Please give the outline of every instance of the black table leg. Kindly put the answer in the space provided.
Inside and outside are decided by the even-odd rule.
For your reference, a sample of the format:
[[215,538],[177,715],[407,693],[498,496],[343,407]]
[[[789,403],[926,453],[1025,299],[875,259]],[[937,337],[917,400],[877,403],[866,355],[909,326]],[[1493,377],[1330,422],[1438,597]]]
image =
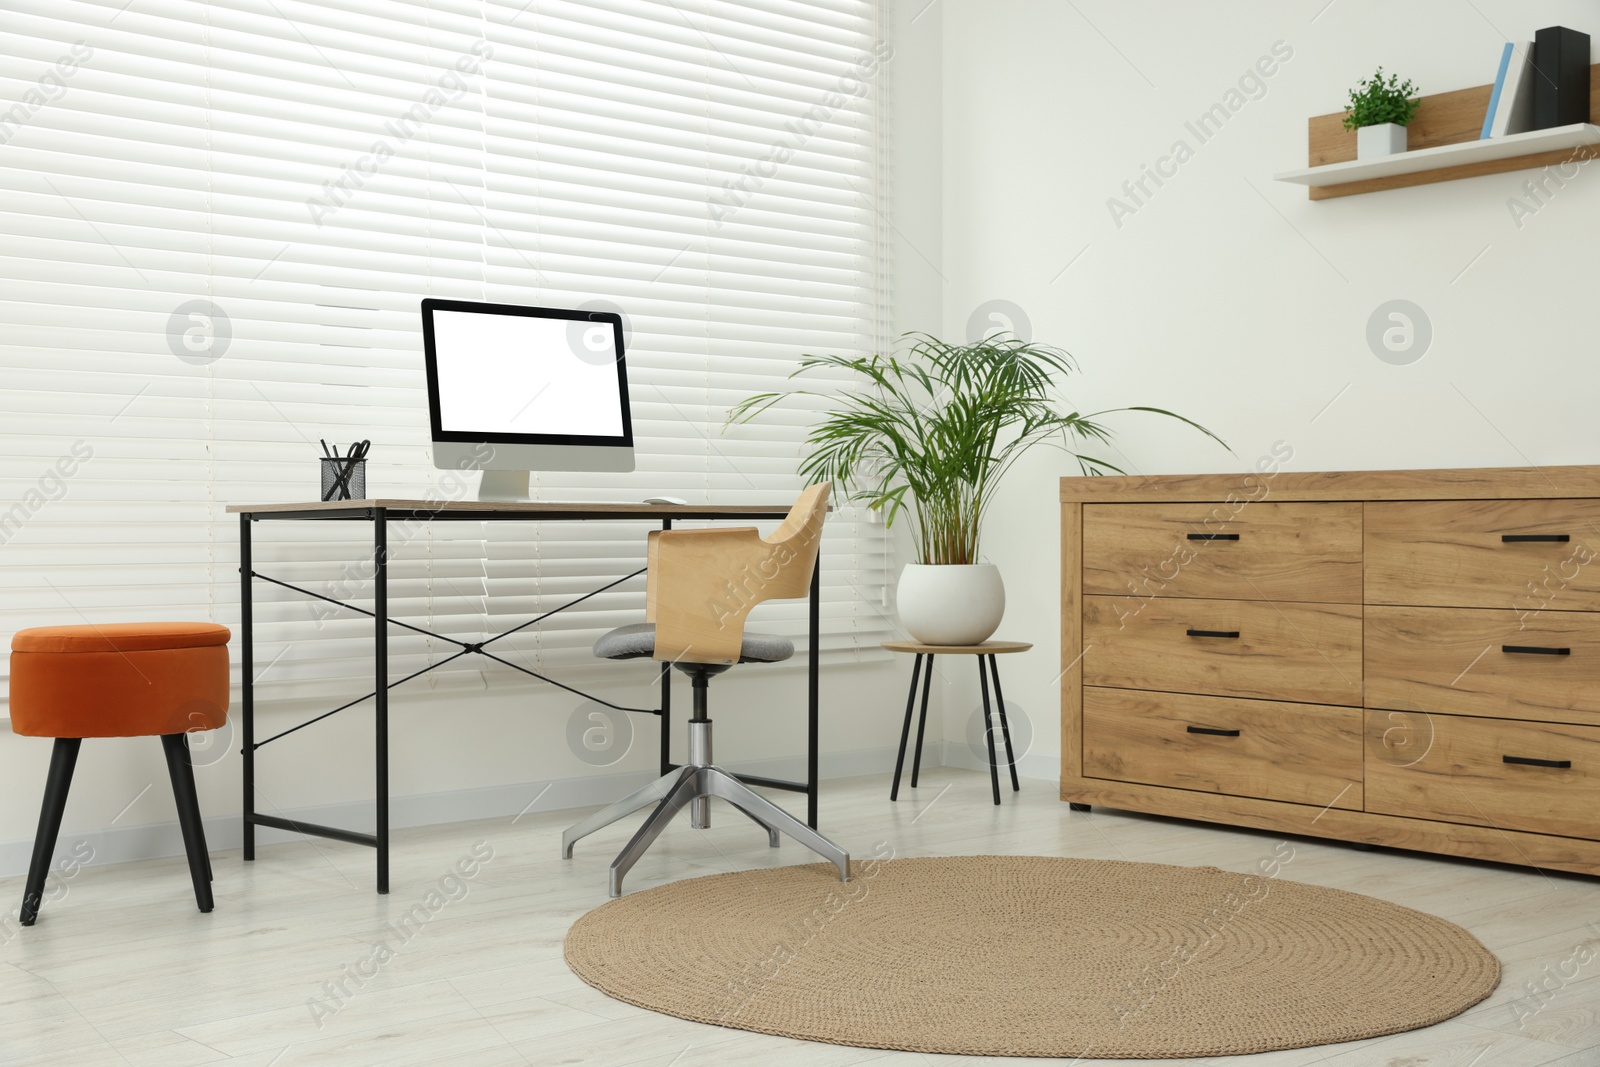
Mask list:
[[996,704],[1014,791],[1019,791],[1020,787],[1013,748],[997,664],[997,657],[992,654],[987,657],[989,661],[989,669],[993,679]]
[[[671,663],[663,662],[661,668],[660,689],[661,687],[659,725],[660,729],[659,744],[659,774],[663,778],[674,769],[671,759],[670,711],[671,703]],[[670,531],[673,527],[672,518],[663,518],[661,525],[662,531]]]
[[254,783],[255,769],[253,667],[253,574],[251,539],[251,515],[240,514],[240,565],[241,599],[240,635],[243,805],[242,828],[243,860],[255,860]]
[[658,719],[660,729],[659,750],[660,776],[664,777],[674,769],[670,760],[670,737],[671,663],[662,662],[660,672],[660,712]]
[[910,785],[915,789],[918,784],[920,763],[931,685],[931,677],[934,661],[934,653],[926,654],[926,660],[923,671],[923,689]]
[[985,733],[994,804],[998,806],[1000,802],[997,759],[994,741],[994,734],[989,695],[988,677],[983,662],[984,657],[979,655],[980,686],[983,704]]
[[897,801],[898,792],[907,746],[917,690],[917,685],[922,663],[923,655],[917,652],[914,661],[904,719],[891,792],[891,801]]
[[374,566],[375,674],[376,814],[377,890],[380,895],[389,893],[389,786],[388,705],[387,514],[385,509],[379,507],[373,511],[374,531]]
[[819,549],[814,566],[809,593],[809,616],[808,629],[809,651],[808,674],[808,743],[807,770],[808,824],[813,830],[817,829],[819,785],[818,779],[819,703],[820,586],[820,571],[821,553]]

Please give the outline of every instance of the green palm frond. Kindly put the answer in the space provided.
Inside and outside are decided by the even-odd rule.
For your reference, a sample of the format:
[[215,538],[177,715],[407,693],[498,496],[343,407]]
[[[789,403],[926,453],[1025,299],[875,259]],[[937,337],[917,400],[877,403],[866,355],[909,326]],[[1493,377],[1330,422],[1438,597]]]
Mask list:
[[731,409],[728,424],[747,422],[788,397],[803,395],[825,399],[833,406],[807,434],[808,450],[799,471],[809,481],[831,480],[842,496],[883,512],[888,526],[903,512],[911,515],[920,562],[940,565],[978,562],[979,530],[999,482],[1022,455],[1037,445],[1048,444],[1068,452],[1084,474],[1123,473],[1113,463],[1078,451],[1078,447],[1109,444],[1113,435],[1098,419],[1129,410],[1175,418],[1227,447],[1214,433],[1189,419],[1164,409],[1137,406],[1087,413],[1060,413],[1053,396],[1057,383],[1078,371],[1070,355],[1062,350],[1002,336],[958,346],[923,333],[907,334],[899,354],[865,356],[804,355],[791,377],[833,372],[850,378],[860,386],[842,394],[803,389],[753,395]]

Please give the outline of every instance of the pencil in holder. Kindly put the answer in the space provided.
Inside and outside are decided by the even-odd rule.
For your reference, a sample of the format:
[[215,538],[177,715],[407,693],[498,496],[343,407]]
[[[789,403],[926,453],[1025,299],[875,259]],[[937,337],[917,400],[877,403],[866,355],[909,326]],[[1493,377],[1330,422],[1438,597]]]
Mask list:
[[321,501],[364,499],[366,495],[365,459],[346,457],[321,457]]

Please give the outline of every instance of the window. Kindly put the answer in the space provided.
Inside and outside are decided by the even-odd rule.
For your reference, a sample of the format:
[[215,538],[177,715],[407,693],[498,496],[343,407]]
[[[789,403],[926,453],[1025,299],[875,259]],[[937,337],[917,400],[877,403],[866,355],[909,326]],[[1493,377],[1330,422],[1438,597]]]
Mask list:
[[[1,16],[0,176],[4,216],[0,548],[8,627],[118,618],[238,618],[237,521],[225,505],[314,499],[320,443],[370,438],[369,495],[465,497],[474,478],[431,468],[417,308],[423,296],[623,310],[640,470],[632,475],[536,475],[536,491],[553,499],[635,499],[660,491],[723,504],[792,499],[807,412],[797,405],[723,433],[727,407],[752,392],[781,387],[800,352],[860,352],[884,343],[878,104],[888,54],[868,0],[531,0],[103,0],[10,0]],[[432,630],[475,640],[643,565],[642,525],[440,525],[392,530],[391,612]],[[257,583],[257,668],[264,695],[329,694],[365,677],[371,623],[358,615]],[[866,656],[884,635],[885,536],[863,511],[842,507],[830,522],[823,550],[825,651]],[[366,596],[365,530],[318,522],[256,525],[256,569],[339,598]],[[513,656],[536,669],[581,669],[597,632],[637,617],[641,578],[517,638]],[[395,677],[451,650],[393,630]],[[804,604],[758,608],[760,628],[803,633]],[[486,661],[470,656],[433,684],[477,684]]]

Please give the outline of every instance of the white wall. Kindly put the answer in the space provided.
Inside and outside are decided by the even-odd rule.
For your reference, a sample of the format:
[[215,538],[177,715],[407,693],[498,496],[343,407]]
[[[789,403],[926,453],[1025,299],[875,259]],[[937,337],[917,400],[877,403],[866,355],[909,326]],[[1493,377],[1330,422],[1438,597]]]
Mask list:
[[[1218,431],[1236,456],[1149,415],[1114,416],[1121,465],[1135,473],[1240,471],[1279,440],[1293,446],[1292,470],[1600,463],[1593,408],[1600,376],[1592,349],[1594,281],[1600,260],[1600,168],[1586,168],[1518,227],[1507,204],[1537,172],[1527,171],[1319,202],[1271,175],[1306,165],[1306,118],[1341,110],[1348,88],[1380,63],[1432,93],[1492,82],[1502,44],[1557,23],[1600,35],[1595,5],[1575,2],[1314,0],[1197,4],[1175,0],[937,0],[944,17],[944,332],[958,335],[980,302],[1006,299],[1025,310],[1035,339],[1067,348],[1083,365],[1068,399],[1083,411],[1134,403],[1174,409]],[[986,532],[985,554],[1003,568],[1010,604],[1001,636],[1036,641],[1039,651],[1016,658],[1007,692],[1034,714],[1037,755],[1059,754],[1056,477],[1076,472],[1060,456],[1037,453],[1011,477]],[[1368,315],[1391,298],[1415,301],[1432,321],[1433,343],[1421,360],[1403,367],[1379,361],[1364,339]],[[1280,40],[1293,54],[1207,143],[1184,127],[1227,93]],[[1117,225],[1106,202],[1163,156],[1182,138],[1194,155]],[[951,699],[950,724],[970,706]]]

